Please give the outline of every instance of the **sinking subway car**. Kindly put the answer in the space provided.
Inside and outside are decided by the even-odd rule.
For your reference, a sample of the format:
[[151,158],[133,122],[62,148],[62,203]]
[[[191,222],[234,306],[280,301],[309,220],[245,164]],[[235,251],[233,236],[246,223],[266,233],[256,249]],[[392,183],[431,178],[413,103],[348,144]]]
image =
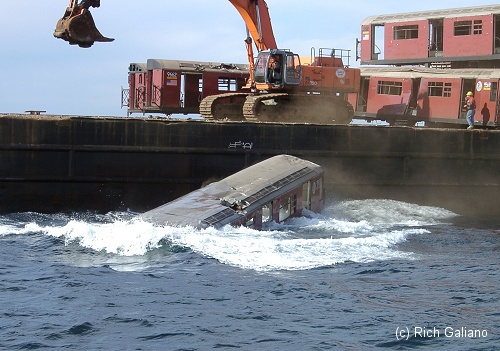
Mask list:
[[278,155],[246,168],[228,177],[213,183],[140,215],[141,219],[158,225],[181,226],[191,226],[200,229],[210,227],[220,228],[226,225],[239,226],[245,226],[256,229],[261,229],[266,222],[282,222],[288,218],[302,216],[304,209],[314,212],[320,212],[324,206],[324,172],[322,167],[312,162],[288,155]]

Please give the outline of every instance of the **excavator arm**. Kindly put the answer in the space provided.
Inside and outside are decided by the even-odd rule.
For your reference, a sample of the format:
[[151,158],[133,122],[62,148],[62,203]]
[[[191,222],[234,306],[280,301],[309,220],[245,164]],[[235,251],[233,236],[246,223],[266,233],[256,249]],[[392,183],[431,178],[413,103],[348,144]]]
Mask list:
[[247,54],[249,65],[249,73],[250,71],[249,84],[253,90],[255,87],[255,75],[254,71],[255,67],[254,54],[253,50],[252,39],[258,51],[259,52],[277,48],[277,46],[272,27],[271,21],[267,4],[264,0],[228,0],[234,6],[241,16],[246,24],[248,35],[245,41],[247,50]]
[[277,46],[273,32],[268,8],[266,2],[263,0],[228,0],[237,10],[243,19],[250,35],[259,51],[273,49],[277,49]]
[[[264,0],[229,0],[239,13],[243,19],[246,25],[248,34],[245,40],[249,65],[250,77],[249,81],[251,86],[255,85],[254,72],[254,54],[252,41],[258,52],[273,49],[277,49],[277,46],[272,27],[268,6]],[[100,0],[81,0],[79,4],[76,0],[71,0],[63,16],[57,23],[53,36],[67,41],[71,44],[86,48],[92,46],[94,42],[109,42],[115,40],[103,36],[96,27],[95,23],[89,9],[91,7],[100,7]]]
[[[90,47],[95,41],[102,42],[109,42],[115,40],[103,36],[97,29],[89,8],[100,6],[100,0],[81,0],[79,4],[77,0],[71,0],[63,16],[57,23],[54,36],[67,41],[71,44],[77,44],[83,47]],[[264,0],[228,0],[237,10],[243,19],[247,27],[248,33],[247,44],[251,43],[250,37],[253,41],[258,51],[278,48],[274,36],[267,4]]]

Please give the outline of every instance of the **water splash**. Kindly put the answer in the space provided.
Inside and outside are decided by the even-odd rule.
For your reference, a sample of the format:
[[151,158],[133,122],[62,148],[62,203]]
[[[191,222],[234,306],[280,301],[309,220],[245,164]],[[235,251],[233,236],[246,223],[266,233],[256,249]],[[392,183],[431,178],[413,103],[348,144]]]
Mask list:
[[413,253],[398,250],[398,245],[412,236],[430,234],[428,227],[452,218],[454,214],[444,209],[422,206],[389,200],[357,200],[342,202],[332,205],[321,214],[307,213],[308,217],[294,218],[282,224],[271,224],[263,232],[243,227],[235,228],[228,226],[218,230],[211,228],[200,230],[189,227],[161,227],[139,220],[110,215],[104,218],[96,216],[84,218],[53,218],[54,223],[47,223],[47,218],[27,221],[23,226],[15,226],[7,221],[0,221],[0,235],[37,233],[62,240],[65,245],[77,245],[98,252],[128,258],[127,267],[134,267],[134,259],[142,263],[147,254],[167,247],[171,254],[176,254],[171,249],[175,247],[185,248],[202,256],[216,259],[221,262],[232,266],[263,271],[290,270],[302,270],[329,266],[349,261],[360,262],[395,259],[414,259]]

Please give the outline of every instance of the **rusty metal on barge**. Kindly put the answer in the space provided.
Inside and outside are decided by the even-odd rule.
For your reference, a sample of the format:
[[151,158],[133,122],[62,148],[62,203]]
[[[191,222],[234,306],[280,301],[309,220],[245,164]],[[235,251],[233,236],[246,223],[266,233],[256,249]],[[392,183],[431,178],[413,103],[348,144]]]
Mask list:
[[500,214],[498,203],[500,196],[500,130],[467,130],[403,127],[227,122],[207,122],[199,120],[179,120],[163,118],[138,118],[0,114],[0,193],[2,198],[0,212],[36,211],[45,212],[94,210],[102,212],[116,210],[146,211],[194,190],[211,181],[220,179],[271,156],[287,153],[321,164],[325,171],[325,188],[330,199],[355,198],[388,198],[444,207],[459,213]]

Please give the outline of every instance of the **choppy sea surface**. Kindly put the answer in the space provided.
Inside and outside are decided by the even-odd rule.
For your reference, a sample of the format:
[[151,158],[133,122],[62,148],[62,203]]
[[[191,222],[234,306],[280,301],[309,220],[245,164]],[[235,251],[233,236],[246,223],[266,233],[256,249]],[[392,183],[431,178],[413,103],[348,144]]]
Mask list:
[[59,214],[15,213],[0,216],[0,350],[202,350],[500,350],[500,221],[492,219],[464,218],[445,209],[388,200],[346,200],[330,203],[323,213],[271,225],[263,231],[227,227],[222,230],[160,227],[138,220],[129,212],[100,215],[89,213]]

